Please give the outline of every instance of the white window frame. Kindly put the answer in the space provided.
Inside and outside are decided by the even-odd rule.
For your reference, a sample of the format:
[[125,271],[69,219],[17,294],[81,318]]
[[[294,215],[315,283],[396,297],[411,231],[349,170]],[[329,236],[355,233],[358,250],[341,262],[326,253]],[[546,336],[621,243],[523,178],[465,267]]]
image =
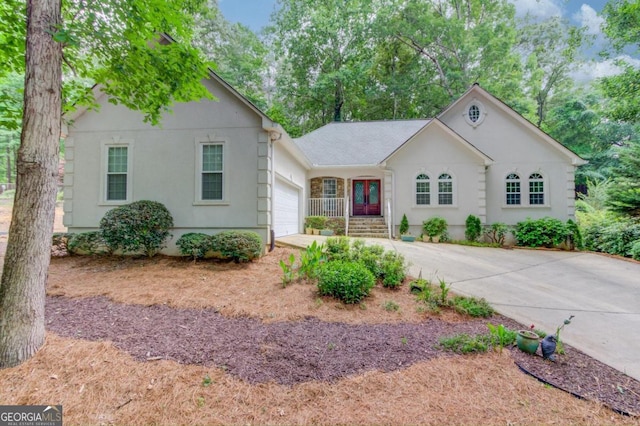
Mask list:
[[[425,172],[421,172],[416,174],[413,181],[414,205],[416,207],[430,207],[434,205],[433,200],[432,182],[433,180],[429,174]],[[429,203],[419,204],[418,201],[418,195],[422,195],[427,193],[429,196]],[[418,183],[427,183],[428,187],[428,192],[418,192]],[[421,176],[426,176],[427,179],[421,179]]]
[[[323,189],[323,198],[330,198],[334,199],[339,197],[337,195],[338,191],[337,178],[324,178],[322,179]],[[328,182],[333,182],[333,184],[334,192],[331,194],[326,191]]]
[[[123,140],[115,137],[114,139],[101,142],[100,182],[100,205],[123,205],[132,202],[133,186],[133,163],[134,145],[133,140]],[[126,198],[122,200],[108,200],[108,172],[109,152],[110,148],[127,148],[127,167]]]
[[[449,171],[443,171],[437,174],[437,181],[435,182],[437,191],[436,191],[437,201],[436,205],[443,207],[448,207],[448,208],[457,206],[457,199],[456,195],[457,191],[457,186],[456,184],[457,180],[454,175],[454,174]],[[451,178],[451,204],[440,204],[440,197],[441,193],[440,188],[440,182],[442,181],[441,176],[445,174]],[[449,194],[449,192],[444,192],[441,194]]]
[[[475,128],[476,127],[482,124],[487,113],[485,106],[481,102],[474,98],[473,100],[466,105],[463,115],[465,120],[467,124]],[[478,109],[478,117],[474,122],[471,118],[469,112],[474,107]]]
[[[545,183],[546,181],[543,174],[538,171],[529,174],[527,181],[528,197],[528,202],[530,206],[546,206],[548,196]],[[540,192],[531,193],[531,185],[534,183],[541,183],[542,189]],[[531,203],[531,197],[534,195],[540,195],[541,193],[542,197],[543,203]],[[532,176],[540,176],[536,177],[532,178]]]
[[[523,202],[523,189],[522,180],[518,172],[511,172],[506,176],[505,181],[504,187],[505,193],[504,202],[506,206],[522,206]],[[519,195],[519,203],[509,203],[508,200],[510,194],[517,194]],[[514,182],[518,182],[518,192],[510,192],[508,190],[509,184]],[[511,179],[510,176],[516,176],[518,179]]]
[[[194,205],[229,205],[228,194],[227,164],[229,160],[226,140],[213,137],[214,138],[200,139],[196,140],[195,149],[195,183],[194,187],[195,191],[194,196]],[[202,199],[202,176],[204,172],[203,169],[203,154],[204,146],[210,146],[213,145],[217,145],[222,147],[222,170],[219,171],[222,175],[222,195],[221,199],[210,200],[210,199]]]
[[[516,171],[511,171],[507,173],[503,181],[503,208],[516,208],[549,208],[550,206],[549,202],[550,198],[549,187],[549,180],[545,174],[539,170],[528,171],[530,172]],[[517,174],[520,178],[520,204],[507,204],[507,198],[506,185],[508,181],[507,179],[510,174]],[[543,204],[531,204],[530,199],[532,194],[530,190],[531,176],[534,175],[540,175],[542,184]]]

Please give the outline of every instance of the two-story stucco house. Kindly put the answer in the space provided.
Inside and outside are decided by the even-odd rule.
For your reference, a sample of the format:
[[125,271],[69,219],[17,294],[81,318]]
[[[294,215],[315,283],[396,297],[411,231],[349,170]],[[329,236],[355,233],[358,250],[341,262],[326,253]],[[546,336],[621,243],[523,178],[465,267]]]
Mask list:
[[112,207],[144,199],[163,202],[174,217],[175,227],[167,252],[175,252],[174,241],[186,232],[214,233],[232,228],[257,231],[268,245],[276,237],[302,232],[305,215],[345,216],[347,224],[355,217],[373,217],[386,222],[394,235],[403,214],[407,215],[413,232],[419,234],[422,221],[436,215],[447,219],[450,234],[457,239],[464,235],[464,224],[469,213],[478,216],[485,225],[497,222],[512,224],[524,219],[550,216],[565,220],[574,216],[574,172],[584,161],[476,84],[436,118],[421,120],[331,123],[293,141],[284,130],[213,72],[203,83],[219,100],[178,104],[163,118],[161,128],[144,123],[142,114],[108,102],[107,96],[98,94],[99,111],[79,111],[68,129],[64,185],[64,223],[72,233],[97,229],[102,216]]

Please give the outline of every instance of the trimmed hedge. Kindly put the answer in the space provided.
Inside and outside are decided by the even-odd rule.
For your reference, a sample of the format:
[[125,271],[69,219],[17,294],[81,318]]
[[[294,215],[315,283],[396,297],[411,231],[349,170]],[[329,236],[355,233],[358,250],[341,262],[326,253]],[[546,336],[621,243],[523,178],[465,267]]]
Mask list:
[[209,235],[201,233],[186,233],[179,238],[176,242],[176,244],[182,256],[191,256],[194,260],[204,258],[206,254],[210,249],[211,243]]
[[210,239],[211,243],[210,247],[212,251],[219,253],[222,258],[227,259],[231,259],[238,263],[251,261],[261,256],[264,248],[262,239],[257,233],[250,231],[226,231],[213,235]]
[[165,242],[169,235],[169,231],[173,226],[173,219],[170,213],[163,204],[154,201],[142,200],[115,208],[107,212],[100,222],[102,236],[112,251],[121,250],[123,254],[129,253],[136,254],[143,253],[150,257],[156,254],[165,246]]

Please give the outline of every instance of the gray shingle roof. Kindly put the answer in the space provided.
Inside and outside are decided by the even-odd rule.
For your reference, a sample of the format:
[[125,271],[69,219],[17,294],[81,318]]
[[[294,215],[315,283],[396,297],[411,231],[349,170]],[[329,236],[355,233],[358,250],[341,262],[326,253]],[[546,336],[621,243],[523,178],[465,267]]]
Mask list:
[[333,122],[294,140],[300,149],[314,166],[343,166],[374,165],[380,163],[431,120],[397,120],[395,121],[348,122]]

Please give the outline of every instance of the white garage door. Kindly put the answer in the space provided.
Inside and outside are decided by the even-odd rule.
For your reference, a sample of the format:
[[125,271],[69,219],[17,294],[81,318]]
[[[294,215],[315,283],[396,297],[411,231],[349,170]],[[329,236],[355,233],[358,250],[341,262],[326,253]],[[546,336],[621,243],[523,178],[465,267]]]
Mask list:
[[276,178],[275,184],[274,215],[274,228],[275,236],[278,237],[299,233],[299,193],[298,189]]

